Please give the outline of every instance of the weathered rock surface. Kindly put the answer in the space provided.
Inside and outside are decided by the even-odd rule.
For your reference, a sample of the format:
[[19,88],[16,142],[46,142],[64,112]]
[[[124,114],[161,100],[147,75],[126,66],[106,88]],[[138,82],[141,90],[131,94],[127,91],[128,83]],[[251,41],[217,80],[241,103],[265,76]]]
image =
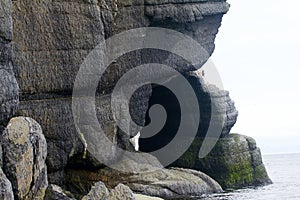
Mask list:
[[[160,27],[176,30],[191,37],[202,45],[206,52],[194,66],[177,56],[161,50],[146,49],[130,52],[115,60],[102,76],[96,92],[96,114],[109,140],[123,149],[131,150],[130,137],[136,134],[136,130],[126,133],[119,129],[112,114],[111,95],[114,86],[125,73],[136,66],[147,63],[159,63],[168,65],[184,73],[196,92],[201,110],[201,123],[193,123],[194,116],[192,112],[182,117],[190,119],[189,126],[199,125],[197,136],[192,146],[174,165],[181,167],[189,167],[206,172],[227,188],[256,185],[270,182],[262,162],[260,153],[253,140],[247,137],[236,135],[228,135],[232,127],[236,122],[238,113],[228,93],[204,82],[199,76],[189,73],[205,63],[214,50],[214,41],[222,20],[222,16],[228,11],[229,7],[225,0],[126,0],[119,2],[115,0],[23,0],[13,1],[13,7],[10,0],[1,0],[0,8],[0,130],[15,113],[18,107],[20,85],[21,102],[18,114],[36,119],[42,125],[47,142],[46,144],[40,125],[30,118],[13,118],[0,138],[3,148],[3,174],[0,170],[1,195],[8,199],[12,196],[10,181],[16,199],[43,199],[47,186],[47,168],[45,162],[48,148],[47,164],[49,168],[49,180],[72,191],[78,199],[85,195],[82,199],[138,199],[131,190],[137,193],[165,198],[182,198],[223,191],[219,184],[201,172],[179,168],[163,169],[158,160],[152,157],[137,158],[143,164],[135,162],[136,158],[122,159],[123,151],[99,151],[97,157],[86,149],[98,149],[97,131],[90,127],[91,118],[73,118],[72,107],[72,96],[74,81],[81,64],[88,54],[101,42],[110,37],[129,29],[144,27]],[[154,103],[168,104],[172,123],[177,121],[176,106],[163,89],[146,85],[135,93],[130,102],[130,113],[137,124],[144,125],[147,109]],[[217,126],[221,124],[220,135],[221,139],[210,155],[203,159],[197,158],[201,141],[206,134],[209,125]],[[149,140],[141,140],[142,151],[150,151],[168,142],[176,128],[169,124],[162,131],[163,139],[154,137]],[[74,199],[72,195],[55,185],[49,185],[45,199]],[[103,167],[103,163],[95,158],[103,156],[112,163],[122,165],[126,170],[130,169],[131,173],[126,173]],[[75,119],[90,135],[92,143],[86,144],[87,138],[74,124]],[[126,102],[119,101],[119,105],[122,110]],[[211,113],[211,106],[216,107],[217,113]],[[159,78],[171,79],[162,75]],[[12,39],[15,45],[12,50]],[[176,78],[172,77],[172,81],[176,82]]]
[[222,191],[222,189],[217,182],[212,179],[203,173],[197,171],[185,169],[175,168],[170,169],[165,169],[157,171],[135,175],[134,175],[127,179],[128,183],[127,184],[133,191],[150,196],[155,196],[168,199],[177,198],[187,198],[193,196],[200,196],[204,194],[218,193]]
[[47,168],[45,164],[47,153],[47,147],[45,139],[40,126],[37,122],[29,118],[18,117],[11,119],[7,127],[4,131],[1,140],[3,151],[3,169],[8,178],[11,182],[15,197],[20,200],[39,199],[43,199],[48,184],[47,179]]
[[220,139],[212,151],[205,158],[199,159],[198,154],[200,148],[203,140],[197,138],[191,147],[177,162],[175,166],[185,167],[200,170],[207,174],[220,183],[221,186],[225,189],[232,189],[250,186],[256,186],[269,184],[271,181],[263,164],[260,149],[256,145],[255,140],[249,137],[237,134],[230,134],[227,136]]
[[[125,184],[130,187],[131,190],[137,193],[143,194],[147,196],[153,196],[170,199],[175,198],[188,198],[192,196],[200,196],[204,194],[208,194],[221,192],[222,190],[218,183],[206,175],[200,172],[192,170],[178,169],[169,169],[171,170],[166,169],[145,173],[136,174],[131,176],[121,174],[115,171],[103,171],[105,170],[90,173],[79,171],[72,180],[74,185],[76,185],[75,179],[85,181],[89,178],[91,183],[96,180],[107,180],[106,184],[111,185],[116,184],[120,182]],[[115,180],[108,179],[104,174],[115,178]],[[75,174],[75,171],[71,172]]]
[[46,192],[44,200],[76,200],[76,199],[72,197],[68,197],[71,196],[73,196],[69,194],[71,193],[67,193],[70,195],[68,196],[66,193],[62,188],[56,185],[50,184],[47,189]]
[[3,200],[14,200],[14,197],[11,183],[10,182],[5,175],[0,166],[0,199]]
[[[178,168],[167,169],[163,169],[155,157],[146,154],[142,154],[143,157],[149,157],[142,160],[140,158],[137,164],[135,160],[127,161],[121,161],[123,166],[129,171],[127,172],[122,172],[108,168],[91,171],[81,170],[71,170],[68,172],[70,184],[69,186],[71,191],[85,193],[96,181],[103,181],[109,188],[113,188],[120,183],[127,185],[132,191],[149,196],[153,196],[170,199],[175,198],[187,198],[193,196],[200,196],[203,194],[207,194],[221,192],[222,190],[221,186],[215,181],[206,175],[198,171]],[[131,165],[127,164],[131,163]]]
[[83,197],[82,200],[86,200],[101,199],[108,199],[109,195],[109,190],[108,190],[103,182],[98,182],[94,184],[88,194]]
[[11,0],[4,0],[0,2],[0,130],[2,125],[5,126],[11,116],[12,117],[15,113],[19,102],[18,95],[18,85],[16,80],[14,76],[12,62],[12,47],[11,43],[12,39],[12,9]]
[[2,168],[3,164],[3,160],[2,147],[1,142],[0,145],[0,168]]
[[97,182],[97,183],[93,185],[89,193],[82,198],[82,200],[106,200],[135,200],[134,194],[133,193],[128,186],[122,185],[124,184],[119,184],[113,189],[109,191],[103,182]]
[[122,184],[118,184],[115,188],[110,191],[110,196],[109,194],[108,200],[135,200],[135,199],[134,195],[132,191],[129,187]]
[[[71,165],[84,167],[99,166],[100,163],[88,156],[89,157],[83,158],[84,147],[75,127],[72,111],[72,99],[71,98],[50,99],[26,101],[21,101],[18,113],[23,116],[35,116],[37,121],[41,122],[41,126],[46,130],[45,135],[47,142],[48,149],[47,164],[50,173],[49,180],[51,183],[62,184],[63,178],[63,173],[59,173],[67,164]],[[96,99],[97,109],[97,116],[108,138],[116,144],[118,144],[125,149],[130,145],[129,140],[129,135],[125,134],[121,135],[114,120],[110,110],[110,103],[111,99],[110,95],[104,95]],[[133,104],[138,106],[133,109],[137,113],[136,117],[147,110],[150,92],[142,90],[136,93],[136,97]],[[101,151],[106,158],[113,161],[118,159],[122,152],[117,152],[113,154],[109,152],[105,152]],[[85,118],[81,123],[85,123],[89,126],[90,120]],[[62,176],[57,176],[58,173]],[[139,117],[140,120],[143,117]]]
[[[86,1],[39,1],[24,0],[13,2],[14,42],[14,62],[17,64],[14,70],[19,83],[22,96],[21,108],[18,115],[29,116],[37,120],[43,128],[47,141],[49,153],[47,159],[47,164],[51,173],[49,178],[52,183],[62,184],[63,178],[57,174],[62,175],[62,170],[67,164],[71,156],[78,154],[83,154],[83,147],[82,143],[79,139],[74,123],[71,107],[71,97],[74,80],[80,65],[83,60],[88,54],[97,44],[104,40],[103,25],[101,19],[101,14],[99,6],[92,2]],[[112,138],[116,136],[115,130],[109,126],[106,126],[114,130],[109,133]],[[28,26],[28,24],[33,24],[33,26]]]
[[[12,7],[11,0],[2,0],[0,4],[0,38],[6,40],[12,40]],[[1,63],[6,59],[0,59],[2,60]],[[3,55],[1,54],[1,56],[5,56]]]
[[[49,178],[51,183],[63,184],[63,171],[66,166],[79,165],[83,167],[87,165],[97,166],[102,165],[90,156],[84,159],[84,144],[77,134],[71,108],[71,96],[76,75],[81,64],[90,51],[94,49],[99,43],[116,34],[130,29],[151,26],[167,28],[179,31],[190,36],[200,43],[208,53],[199,59],[199,66],[205,62],[214,49],[214,40],[219,28],[223,14],[227,12],[229,5],[223,1],[176,1],[124,1],[120,2],[112,0],[90,1],[71,0],[43,1],[22,0],[13,2],[14,42],[14,71],[20,87],[21,97],[21,107],[18,114],[36,119],[41,125],[48,143],[48,153],[47,164],[49,168]],[[109,138],[115,143],[124,148],[130,148],[129,139],[129,134],[118,130],[115,122],[110,112],[110,94],[115,84],[124,73],[136,66],[144,63],[155,62],[171,64],[182,71],[189,71],[194,69],[190,65],[171,55],[167,52],[145,50],[131,52],[121,57],[109,67],[101,79],[98,90],[101,99],[107,99],[97,105],[99,113],[99,118]],[[152,91],[150,86],[146,86],[131,100],[132,117],[138,124],[143,125],[148,105],[148,100]],[[119,153],[110,153],[110,160],[117,160]]]
[[18,96],[18,85],[14,76],[13,73],[9,73],[7,70],[3,69],[2,70],[0,65],[0,78],[1,76],[0,83],[0,123],[1,125],[5,125],[7,123],[8,119],[12,117],[15,113],[16,112],[19,101]]
[[[235,106],[235,102],[229,97],[229,92],[221,89],[214,85],[207,82],[197,73],[190,73],[188,77],[189,81],[193,87],[194,91],[196,91],[199,103],[201,117],[201,121],[199,125],[200,129],[197,135],[198,137],[202,137],[206,136],[207,132],[209,126],[216,126],[216,124],[220,124],[222,128],[221,127],[221,132],[220,137],[226,137],[230,132],[233,127],[237,121],[238,113]],[[213,114],[212,110],[213,106],[215,110]]]

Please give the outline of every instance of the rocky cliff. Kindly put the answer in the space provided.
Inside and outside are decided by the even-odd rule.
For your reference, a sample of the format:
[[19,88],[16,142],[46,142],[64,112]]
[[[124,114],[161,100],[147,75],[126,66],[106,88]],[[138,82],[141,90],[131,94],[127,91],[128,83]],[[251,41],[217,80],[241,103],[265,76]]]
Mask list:
[[[124,159],[125,150],[129,152],[134,151],[129,139],[140,131],[130,126],[130,132],[122,131],[116,121],[112,105],[114,87],[125,74],[137,66],[149,63],[157,63],[170,66],[178,71],[181,75],[172,76],[159,69],[148,68],[162,84],[158,85],[148,83],[138,88],[130,98],[129,105],[121,98],[117,103],[121,110],[129,110],[131,118],[140,126],[145,126],[152,122],[149,117],[152,105],[159,104],[165,107],[168,117],[167,122],[159,134],[150,138],[140,140],[140,151],[151,152],[163,147],[173,139],[181,117],[186,118],[184,126],[196,128],[195,142],[207,137],[209,126],[220,127],[220,134],[216,133],[215,139],[222,138],[226,139],[237,119],[238,113],[228,93],[204,81],[202,76],[194,72],[208,60],[215,47],[214,41],[224,15],[230,7],[224,0],[119,0],[1,0],[0,6],[0,129],[1,133],[0,158],[2,170],[0,168],[1,197],[8,199],[98,199],[137,199],[141,197],[131,192],[164,198],[183,198],[222,191],[221,185],[201,172],[182,168],[163,169],[163,161],[148,154],[137,154],[137,158]],[[149,47],[145,49],[136,49],[120,56],[112,62],[103,74],[95,91],[95,114],[109,141],[121,149],[98,153],[111,163],[122,166],[132,173],[122,172],[108,168],[96,158],[87,146],[85,135],[81,134],[76,123],[83,124],[86,132],[94,133],[90,118],[77,119],[72,111],[72,95],[77,74],[84,61],[94,49],[111,37],[128,30],[143,27],[157,27],[177,31],[191,38],[201,45],[204,53],[194,52],[199,56],[191,63],[183,57],[171,53],[163,49],[156,49]],[[213,166],[206,164],[215,161],[207,159],[200,164],[187,166],[183,164],[192,150],[193,158],[187,163],[199,161],[197,156],[202,146],[194,143],[184,155],[175,162],[172,166],[200,169],[216,179],[225,188],[234,185],[251,185],[256,183],[257,179],[245,180],[237,178],[228,183],[224,177],[230,173],[215,174],[215,169],[222,166],[222,162]],[[200,118],[192,111],[180,116],[178,109],[178,101],[164,86],[177,84],[182,74],[195,92]],[[253,173],[264,174],[264,179],[260,182],[269,182],[264,168],[260,166],[259,170],[246,171],[250,177]],[[169,45],[173,48],[192,48],[183,44],[180,39]],[[182,96],[187,97],[183,106],[189,107],[193,99],[183,90]],[[188,132],[179,140],[194,141]],[[120,41],[112,47],[118,50],[125,41]],[[256,161],[262,165],[259,152],[255,151]],[[252,161],[248,155],[246,159],[250,169]],[[244,151],[252,152],[254,150],[245,146]],[[16,115],[25,116],[12,119]],[[229,143],[228,146],[240,145]],[[225,156],[229,152],[222,152]],[[232,164],[235,160],[227,162]],[[217,112],[212,112],[213,107]],[[128,124],[128,119],[123,120]]]
[[[36,119],[42,126],[48,142],[48,154],[47,163],[50,174],[50,181],[67,166],[72,157],[82,153],[83,147],[75,129],[71,108],[71,97],[74,81],[80,65],[88,54],[92,50],[101,42],[111,36],[128,29],[151,26],[156,26],[174,29],[193,37],[211,54],[214,49],[214,39],[221,23],[222,15],[228,11],[228,4],[223,1],[206,2],[202,1],[174,1],[170,2],[148,1],[126,1],[122,2],[112,1],[30,1],[23,0],[13,2],[14,42],[14,56],[15,72],[20,88],[20,109],[18,114]],[[164,53],[159,57],[152,55],[148,52],[135,51],[122,57],[108,69],[102,78],[100,84],[99,109],[98,116],[111,140],[115,141],[121,145],[128,146],[129,136],[122,141],[118,141],[121,137],[116,125],[109,114],[110,96],[112,87],[125,72],[141,63],[150,61],[167,62],[179,65],[178,59],[170,58],[169,53]],[[151,92],[151,87],[145,87],[137,96],[134,111],[142,118],[148,107],[147,103]],[[181,66],[185,71],[189,70],[187,63],[185,69]],[[113,159],[119,155],[110,155]],[[153,52],[156,55],[162,52]]]

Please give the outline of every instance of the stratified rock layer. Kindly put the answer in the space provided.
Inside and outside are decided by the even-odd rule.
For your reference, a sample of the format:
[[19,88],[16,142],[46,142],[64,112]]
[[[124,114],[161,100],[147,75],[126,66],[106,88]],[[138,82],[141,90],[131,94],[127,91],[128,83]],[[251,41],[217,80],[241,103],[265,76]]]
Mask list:
[[[13,199],[12,189],[17,200],[43,199],[48,184],[47,177],[47,168],[45,163],[48,144],[49,154],[47,161],[50,173],[50,182],[59,184],[73,191],[76,195],[85,199],[136,199],[132,191],[147,195],[165,198],[182,198],[223,191],[221,186],[202,172],[179,168],[163,169],[158,160],[146,157],[141,159],[147,163],[136,163],[132,160],[123,161],[123,151],[99,151],[98,154],[116,165],[122,163],[130,173],[121,172],[103,167],[103,163],[87,150],[92,144],[92,149],[98,150],[97,132],[90,125],[90,118],[79,119],[80,123],[92,137],[93,143],[87,144],[87,138],[75,125],[72,110],[72,96],[74,81],[81,64],[86,57],[97,45],[110,37],[127,30],[142,27],[157,27],[173,29],[191,37],[201,45],[205,51],[193,66],[182,58],[162,50],[148,49],[133,51],[121,56],[112,63],[103,74],[96,92],[96,114],[109,140],[126,150],[132,150],[129,140],[137,131],[132,129],[129,134],[119,129],[112,114],[111,101],[113,88],[120,78],[128,71],[139,65],[147,63],[159,63],[168,65],[184,74],[195,90],[201,110],[201,121],[194,124],[195,114],[191,112],[181,117],[192,119],[187,125],[200,125],[193,145],[174,165],[200,169],[215,178],[226,188],[231,188],[269,183],[269,179],[261,160],[260,152],[251,138],[238,135],[228,135],[237,118],[238,114],[228,92],[206,83],[197,75],[189,73],[205,63],[214,50],[214,41],[223,16],[229,7],[225,0],[165,0],[161,1],[151,0],[125,0],[121,2],[114,0],[23,0],[13,1],[13,9],[10,0],[1,0],[0,8],[0,130],[16,112],[19,101],[19,83],[21,94],[21,105],[18,114],[35,118],[42,125],[48,143],[46,144],[40,125],[30,118],[13,118],[1,136],[0,155],[0,164],[5,173],[0,170],[0,198]],[[175,103],[167,98],[163,98],[164,92],[147,84],[138,90],[130,100],[130,113],[137,124],[144,125],[150,97],[165,101],[174,115],[171,121],[176,122]],[[207,134],[207,130],[210,125],[221,125],[220,134],[216,134],[222,138],[210,155],[202,159],[197,158],[201,141]],[[68,194],[58,186],[50,185],[45,199],[73,199],[72,195]],[[159,141],[159,145],[173,136],[165,133],[162,141],[154,137],[154,142],[142,142],[141,146],[146,149]],[[176,81],[176,77],[161,75],[159,79]],[[121,101],[117,103],[122,110],[126,102]],[[211,113],[211,107],[216,107],[217,113]],[[179,40],[170,46],[181,44]],[[104,182],[109,186],[110,191],[105,187]],[[10,43],[14,39],[14,49]],[[12,21],[15,25],[12,32]],[[118,49],[118,44],[113,47]]]
[[11,119],[1,138],[1,142],[3,150],[3,169],[9,180],[11,181],[15,197],[20,200],[39,199],[43,199],[48,184],[47,177],[47,168],[45,164],[47,153],[47,144],[39,124],[35,121],[29,118],[18,117]]
[[[85,156],[85,144],[80,138],[74,125],[71,106],[71,96],[75,78],[81,64],[88,54],[101,42],[110,37],[129,29],[153,26],[173,29],[190,36],[201,44],[207,52],[198,62],[198,68],[206,61],[214,49],[214,40],[221,22],[223,14],[227,12],[229,7],[225,1],[185,1],[175,0],[171,2],[145,1],[125,1],[103,0],[99,1],[71,0],[39,1],[25,0],[13,1],[14,43],[14,70],[20,87],[21,97],[21,105],[18,114],[36,119],[42,125],[48,144],[48,153],[47,164],[49,168],[49,173],[50,182],[62,185],[64,180],[63,171],[66,166],[86,167],[88,165],[95,167],[101,166],[101,162],[96,162],[92,155]],[[125,133],[119,130],[111,114],[110,97],[113,87],[126,72],[138,65],[153,62],[169,64],[180,71],[189,71],[195,69],[188,64],[180,61],[181,59],[167,52],[147,50],[131,52],[118,58],[106,71],[101,79],[98,89],[98,97],[103,102],[97,102],[98,117],[109,139],[125,149],[130,148],[129,137],[137,133]],[[148,105],[148,101],[152,91],[150,86],[146,86],[137,93],[135,98],[131,99],[132,117],[139,125],[143,125]],[[109,154],[109,159],[113,161],[119,159],[119,152]]]
[[[216,127],[216,125],[220,124],[221,130],[220,137],[226,137],[230,132],[233,127],[237,121],[238,115],[238,111],[236,110],[235,103],[229,96],[229,92],[222,89],[210,83],[205,81],[205,77],[201,77],[198,73],[190,73],[187,78],[191,84],[193,88],[196,93],[199,103],[201,117],[201,121],[199,125],[199,129],[197,137],[202,137],[207,136],[207,132],[210,126]],[[214,111],[211,110],[214,109]]]
[[203,141],[202,139],[196,138],[190,149],[173,165],[177,166],[191,168],[200,170],[209,175],[221,184],[220,185],[225,189],[232,189],[244,187],[264,185],[271,183],[262,160],[260,149],[256,145],[255,140],[249,137],[237,134],[229,134],[229,135],[219,140],[215,147],[206,157],[201,159],[198,157],[198,153]]

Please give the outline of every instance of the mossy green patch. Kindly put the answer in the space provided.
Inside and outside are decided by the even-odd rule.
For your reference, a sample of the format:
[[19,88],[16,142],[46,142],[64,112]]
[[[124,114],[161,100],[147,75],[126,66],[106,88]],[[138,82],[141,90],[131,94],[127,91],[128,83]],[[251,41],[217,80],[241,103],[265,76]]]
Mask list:
[[233,189],[251,186],[262,185],[271,182],[264,166],[262,163],[261,158],[260,151],[257,150],[254,139],[244,136],[236,134],[233,134],[219,140],[211,152],[204,158],[200,159],[198,156],[203,140],[202,138],[196,138],[191,146],[180,159],[179,159],[171,166],[190,168],[202,171],[210,176],[220,183],[223,189]]

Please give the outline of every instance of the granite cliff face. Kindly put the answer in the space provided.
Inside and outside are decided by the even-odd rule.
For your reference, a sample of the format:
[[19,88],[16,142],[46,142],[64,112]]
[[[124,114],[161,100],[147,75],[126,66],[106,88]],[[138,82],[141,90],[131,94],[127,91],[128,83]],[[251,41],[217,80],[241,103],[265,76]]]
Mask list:
[[[228,93],[204,81],[202,77],[194,71],[205,63],[213,52],[215,47],[214,41],[224,15],[230,7],[224,0],[104,0],[1,0],[0,5],[0,128],[1,135],[0,140],[0,184],[4,186],[0,190],[0,198],[14,199],[140,199],[135,193],[164,198],[183,198],[222,191],[222,187],[246,186],[258,183],[269,182],[266,172],[261,162],[260,153],[253,145],[245,146],[243,137],[240,141],[231,142],[229,132],[236,122],[238,113]],[[143,27],[157,27],[175,30],[191,37],[203,47],[206,53],[198,58],[194,66],[184,59],[164,50],[150,49],[135,50],[122,55],[109,66],[101,78],[96,93],[96,114],[107,136],[113,143],[126,150],[134,151],[129,138],[137,134],[138,130],[126,133],[120,129],[115,121],[111,108],[112,92],[116,84],[125,73],[139,65],[150,63],[158,63],[171,66],[183,75],[195,91],[201,114],[200,122],[192,123],[197,117],[191,112],[182,117],[190,119],[188,126],[199,126],[194,143],[183,156],[176,161],[172,166],[199,169],[213,177],[218,183],[206,175],[198,171],[179,168],[163,169],[159,160],[148,154],[140,154],[144,163],[136,163],[132,160],[125,162],[125,167],[132,169],[133,173],[122,173],[104,166],[86,148],[85,139],[76,128],[72,112],[72,95],[75,78],[83,61],[98,44],[113,36],[124,31]],[[146,140],[140,139],[140,151],[148,152],[165,145],[173,138],[176,131],[173,125],[179,121],[177,100],[162,86],[146,84],[135,92],[130,101],[130,115],[138,125],[143,126],[149,123],[149,108],[156,103],[166,107],[169,121],[158,135]],[[220,142],[225,148],[214,150],[212,154],[232,158],[225,161],[220,158],[220,164],[209,156],[204,160],[200,160],[197,156],[201,146],[197,141],[202,140],[207,134],[207,130],[209,125],[221,125]],[[102,152],[104,157],[117,164],[122,163],[123,151],[115,151],[111,153]],[[165,82],[175,84],[179,77],[164,75],[157,69],[157,78]],[[240,147],[251,154],[230,156],[231,146],[240,151]],[[245,158],[246,168],[232,166],[241,157]],[[90,118],[86,118],[81,121],[89,131]],[[215,173],[223,164],[229,168],[222,173]],[[217,113],[211,114],[211,107],[216,107]],[[234,179],[227,180],[231,173],[236,174]],[[122,108],[126,102],[120,101],[118,105]],[[249,179],[242,179],[246,172]],[[190,136],[187,132],[182,141]],[[25,116],[11,119],[15,115]]]
[[[107,38],[128,29],[151,26],[171,28],[193,37],[211,54],[214,49],[214,39],[221,23],[222,16],[229,8],[227,3],[223,1],[206,2],[202,1],[174,1],[170,2],[146,1],[80,1],[76,0],[70,1],[39,1],[23,0],[13,2],[14,42],[14,69],[20,88],[21,100],[19,113],[17,114],[34,118],[42,125],[48,144],[48,153],[47,162],[50,180],[57,183],[57,177],[68,164],[73,156],[82,154],[83,146],[76,133],[71,110],[71,96],[75,78],[81,63],[88,53],[92,50],[101,42]],[[99,90],[98,118],[103,122],[103,126],[110,138],[121,146],[129,146],[129,137],[120,133],[110,114],[110,96],[113,86],[123,74],[133,67],[146,62],[152,61],[172,63],[183,71],[187,71],[191,69],[186,63],[182,66],[178,59],[172,57],[169,53],[163,52],[162,56],[151,56],[151,52],[156,55],[162,52],[154,52],[136,51],[123,56],[107,70],[101,80]],[[152,91],[150,86],[145,86],[136,96],[134,106],[134,113],[142,125],[148,106],[148,100]],[[118,158],[118,155],[110,155],[112,160]],[[83,156],[77,156],[76,160]]]

